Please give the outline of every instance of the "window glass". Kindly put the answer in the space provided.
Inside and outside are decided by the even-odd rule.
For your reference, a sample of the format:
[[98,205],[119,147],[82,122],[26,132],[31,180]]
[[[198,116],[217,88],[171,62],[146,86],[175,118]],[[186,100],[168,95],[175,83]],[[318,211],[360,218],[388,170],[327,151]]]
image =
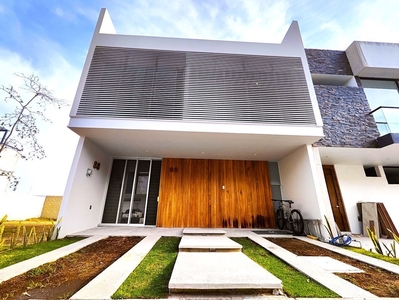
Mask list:
[[389,167],[385,166],[383,167],[388,183],[389,184],[399,184],[399,167]]
[[398,88],[396,82],[394,81],[375,80],[361,79],[362,85],[372,111],[380,106],[386,106],[399,107],[399,97]]

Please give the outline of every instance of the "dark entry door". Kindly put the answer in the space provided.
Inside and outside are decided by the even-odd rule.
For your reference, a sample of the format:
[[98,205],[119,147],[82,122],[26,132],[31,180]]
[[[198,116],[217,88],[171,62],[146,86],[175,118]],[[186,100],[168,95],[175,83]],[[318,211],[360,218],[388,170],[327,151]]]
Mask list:
[[330,200],[331,206],[333,213],[335,221],[341,231],[350,231],[349,223],[348,222],[345,208],[340,191],[334,168],[333,166],[323,166],[323,170]]
[[115,159],[113,162],[103,216],[102,223],[149,225],[155,225],[158,205],[158,198],[161,164],[161,160],[139,159],[133,160]]

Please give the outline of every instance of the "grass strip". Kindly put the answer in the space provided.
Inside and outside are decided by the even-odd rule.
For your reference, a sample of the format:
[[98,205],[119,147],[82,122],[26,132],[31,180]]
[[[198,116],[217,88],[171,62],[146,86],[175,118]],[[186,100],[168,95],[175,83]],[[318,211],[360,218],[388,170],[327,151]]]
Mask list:
[[16,248],[12,250],[7,250],[0,252],[0,269],[31,258],[42,254],[76,242],[83,239],[80,237],[74,237],[72,238],[67,238],[55,240],[29,245],[25,247]]
[[112,296],[113,299],[130,298],[167,298],[169,292],[168,285],[177,255],[180,238],[176,237],[162,237],[154,246],[143,260]]
[[394,264],[399,265],[399,258],[396,258],[390,257],[376,253],[370,251],[362,248],[362,249],[354,247],[349,246],[345,246],[347,247],[343,247],[347,250],[361,254],[378,259]]
[[291,297],[325,298],[339,298],[341,297],[332,291],[309,278],[302,273],[296,270],[272,254],[262,247],[247,238],[231,238],[243,246],[243,253],[281,280],[282,280],[284,292]]

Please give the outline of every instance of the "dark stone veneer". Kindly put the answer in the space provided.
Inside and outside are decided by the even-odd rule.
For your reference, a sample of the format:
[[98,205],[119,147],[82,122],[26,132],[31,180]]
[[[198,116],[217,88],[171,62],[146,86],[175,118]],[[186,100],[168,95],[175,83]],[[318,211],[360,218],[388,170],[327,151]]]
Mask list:
[[346,55],[345,51],[326,50],[314,49],[305,49],[306,54],[309,66],[311,73],[318,74],[323,74],[346,75],[353,75],[349,62]]
[[322,118],[325,137],[314,144],[317,146],[342,147],[355,147],[360,148],[373,147],[377,147],[376,140],[380,135],[373,117],[369,115],[370,109],[366,96],[362,88],[354,87],[316,85],[314,86]]

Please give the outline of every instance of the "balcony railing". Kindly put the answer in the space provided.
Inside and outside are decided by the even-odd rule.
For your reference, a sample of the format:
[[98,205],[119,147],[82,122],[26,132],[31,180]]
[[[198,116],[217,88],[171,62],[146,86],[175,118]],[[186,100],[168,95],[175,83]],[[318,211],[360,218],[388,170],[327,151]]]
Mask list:
[[382,136],[389,133],[399,133],[399,107],[383,106],[379,106],[379,107],[370,112],[369,114],[373,116],[376,122],[378,128],[381,135]]

